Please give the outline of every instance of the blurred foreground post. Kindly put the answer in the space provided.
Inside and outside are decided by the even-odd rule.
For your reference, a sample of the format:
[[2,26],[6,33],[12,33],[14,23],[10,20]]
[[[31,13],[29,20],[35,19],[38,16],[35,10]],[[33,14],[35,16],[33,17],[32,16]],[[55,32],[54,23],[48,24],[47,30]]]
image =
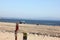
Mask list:
[[19,28],[19,24],[18,26],[19,23],[16,23],[15,35],[15,40],[17,40],[17,32]]

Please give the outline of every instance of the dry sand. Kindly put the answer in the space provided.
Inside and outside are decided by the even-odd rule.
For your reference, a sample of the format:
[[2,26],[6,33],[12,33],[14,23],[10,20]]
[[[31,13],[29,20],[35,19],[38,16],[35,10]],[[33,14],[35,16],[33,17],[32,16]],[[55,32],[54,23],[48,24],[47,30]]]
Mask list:
[[[0,40],[15,40],[15,34],[11,32],[0,31]],[[17,36],[18,36],[18,40],[23,40],[23,34],[22,33],[18,33]]]
[[[60,26],[54,26],[42,25],[29,24],[19,24],[18,39],[19,40],[23,40],[23,36],[22,32],[30,33],[29,35],[28,33],[28,37],[27,40],[38,40],[36,39],[41,40],[60,40]],[[14,23],[10,23],[0,22],[0,40],[14,40],[15,36],[14,38],[15,25],[17,24]],[[39,36],[33,35],[36,34],[38,35],[39,33]]]

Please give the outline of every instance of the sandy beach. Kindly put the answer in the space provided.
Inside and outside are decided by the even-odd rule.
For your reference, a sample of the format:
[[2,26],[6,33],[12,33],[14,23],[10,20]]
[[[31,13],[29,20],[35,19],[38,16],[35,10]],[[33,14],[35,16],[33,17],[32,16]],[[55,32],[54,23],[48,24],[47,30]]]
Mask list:
[[[38,40],[36,39],[41,40],[60,40],[60,26],[54,26],[42,25],[30,24],[19,24],[19,28],[18,32],[17,36],[18,34],[18,40],[23,40],[23,34],[21,33],[25,32],[28,33],[27,40]],[[16,24],[14,23],[9,23],[5,22],[7,23],[3,22],[0,22],[0,40],[15,40],[14,34],[15,35],[14,33]],[[38,37],[38,35],[39,35],[39,36]]]

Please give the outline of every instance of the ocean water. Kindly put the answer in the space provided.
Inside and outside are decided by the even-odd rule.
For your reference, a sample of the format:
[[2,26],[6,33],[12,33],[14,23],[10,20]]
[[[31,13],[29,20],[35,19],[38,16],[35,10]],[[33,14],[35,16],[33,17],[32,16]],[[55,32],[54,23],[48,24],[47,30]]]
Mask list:
[[19,21],[20,22],[24,22],[30,24],[36,24],[47,25],[59,26],[60,26],[60,21],[56,21],[48,20],[33,20],[21,19],[0,19],[0,22],[10,22],[15,23]]

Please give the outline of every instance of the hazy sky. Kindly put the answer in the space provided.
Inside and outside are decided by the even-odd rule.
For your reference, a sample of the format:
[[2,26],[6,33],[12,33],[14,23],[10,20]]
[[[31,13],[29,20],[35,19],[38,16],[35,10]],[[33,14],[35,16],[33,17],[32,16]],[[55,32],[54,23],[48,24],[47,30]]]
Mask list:
[[52,19],[56,20],[60,20],[60,0],[0,0],[0,17],[6,17],[19,18],[32,19],[49,19],[47,20],[51,19],[54,20]]

